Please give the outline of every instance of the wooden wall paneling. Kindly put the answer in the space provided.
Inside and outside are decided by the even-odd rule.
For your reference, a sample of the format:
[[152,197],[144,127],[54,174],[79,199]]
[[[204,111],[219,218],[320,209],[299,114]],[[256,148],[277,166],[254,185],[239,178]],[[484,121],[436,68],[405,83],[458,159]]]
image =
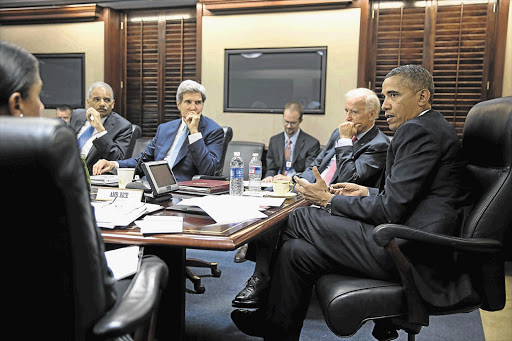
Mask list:
[[196,48],[197,44],[196,33],[196,19],[188,17],[176,18],[172,11],[162,10],[161,11],[143,12],[133,12],[128,15],[126,47],[126,80],[125,89],[127,96],[127,118],[134,123],[139,121],[145,137],[153,137],[159,124],[178,118],[180,115],[176,105],[176,90],[183,79],[196,79]]
[[[402,6],[398,8],[374,8],[373,42],[370,54],[373,54],[374,66],[374,71],[370,78],[372,85],[372,89],[380,96],[382,88],[382,83],[387,73],[392,69],[397,66],[408,64],[415,64],[422,65],[423,61],[424,36],[425,18],[425,9],[416,7],[406,7]],[[390,130],[383,112],[381,112],[375,124],[386,134],[391,135],[394,133]]]
[[361,0],[360,3],[361,8],[360,25],[360,39],[358,55],[359,55],[359,64],[358,68],[357,81],[358,87],[370,87],[366,76],[369,74],[370,60],[371,59],[367,51],[369,43],[371,40],[371,23],[372,25],[371,16],[371,9],[369,4],[369,0]]
[[127,119],[140,126],[143,132],[143,136],[148,137],[154,136],[158,123],[157,92],[157,79],[156,81],[158,60],[157,56],[158,44],[158,23],[155,21],[142,21],[128,22],[127,26],[126,79],[124,86],[127,100]]
[[245,1],[235,0],[199,0],[199,2],[203,3],[207,11],[218,14],[226,14],[248,12],[254,13],[272,11],[295,10],[312,10],[340,8],[344,8],[359,0],[352,1],[348,0],[276,0],[272,1],[266,0],[249,0]]
[[495,34],[495,44],[493,56],[494,57],[490,64],[491,69],[490,72],[491,75],[490,80],[490,88],[488,94],[489,98],[502,97],[503,79],[505,60],[505,53],[507,41],[511,41],[512,37],[507,37],[507,29],[508,25],[510,0],[498,0],[493,10],[496,12],[497,18],[494,30],[500,34]]
[[489,4],[463,4],[451,6],[438,6],[436,26],[433,75],[436,88],[434,99],[434,107],[442,113],[448,121],[453,124],[457,132],[461,137],[467,112],[477,103],[486,99],[488,64],[491,48],[487,41],[487,32],[489,25]]
[[195,67],[196,71],[196,80],[201,83],[202,81],[202,65],[201,67],[202,61],[202,20],[204,9],[204,5],[199,2],[196,5],[196,63]]
[[158,125],[166,121],[165,118],[165,113],[166,109],[165,105],[166,73],[166,56],[167,28],[167,24],[165,16],[166,15],[160,14],[158,18],[158,49],[157,56],[158,54],[157,63],[157,86],[156,90],[157,96],[157,105],[158,111],[157,125]]
[[53,6],[41,7],[19,8],[14,8],[0,9],[0,24],[25,24],[44,23],[67,22],[95,21],[101,19],[103,8],[96,5],[76,5],[72,6]]
[[104,34],[104,81],[111,86],[114,92],[115,104],[115,108],[114,110],[123,116],[126,116],[123,106],[123,94],[121,86],[123,63],[124,58],[121,55],[122,50],[121,19],[121,13],[115,10],[108,8],[103,8]]
[[[491,84],[496,71],[495,51],[497,51],[497,27],[504,28],[496,23],[496,1],[491,0],[485,3],[465,2],[456,5],[434,1],[426,1],[427,6],[416,7],[411,3],[380,1],[371,2],[373,18],[369,26],[373,32],[367,49],[370,61],[375,65],[373,70],[369,68],[367,77],[373,90],[380,94],[382,82],[387,72],[397,65],[414,64],[422,65],[432,73],[436,87],[433,107],[442,113],[461,137],[467,112],[477,103],[493,97]],[[392,135],[382,113],[376,123],[378,127],[388,134]]]

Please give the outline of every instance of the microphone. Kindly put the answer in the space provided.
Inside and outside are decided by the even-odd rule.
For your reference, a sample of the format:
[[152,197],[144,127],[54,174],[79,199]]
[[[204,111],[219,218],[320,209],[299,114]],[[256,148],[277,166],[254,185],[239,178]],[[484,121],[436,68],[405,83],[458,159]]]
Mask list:
[[137,163],[136,167],[135,168],[134,175],[132,181],[132,182],[135,181],[135,174],[137,173],[137,169],[141,166],[140,165],[147,154],[145,153],[147,152],[143,152]]

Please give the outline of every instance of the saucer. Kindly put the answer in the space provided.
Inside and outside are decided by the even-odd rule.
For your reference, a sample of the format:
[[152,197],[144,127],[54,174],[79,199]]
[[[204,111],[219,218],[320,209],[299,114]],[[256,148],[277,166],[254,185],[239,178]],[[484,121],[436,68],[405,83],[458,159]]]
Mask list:
[[297,194],[298,193],[289,192],[283,195],[279,195],[276,193],[272,191],[268,191],[270,192],[266,195],[273,197],[291,198],[295,197]]

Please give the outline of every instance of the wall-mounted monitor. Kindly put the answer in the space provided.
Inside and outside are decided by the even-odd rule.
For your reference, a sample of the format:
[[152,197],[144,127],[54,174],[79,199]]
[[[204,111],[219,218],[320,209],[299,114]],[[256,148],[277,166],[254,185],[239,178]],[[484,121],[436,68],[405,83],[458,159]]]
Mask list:
[[41,94],[41,100],[47,109],[53,109],[62,104],[67,104],[74,108],[85,108],[85,53],[60,53],[58,54],[33,54],[39,60],[40,75],[43,82],[43,86]]
[[224,112],[254,113],[282,113],[285,104],[291,101],[299,102],[305,107],[305,113],[314,114],[325,114],[325,95],[327,47],[304,47],[300,48],[270,48],[248,49],[225,49],[224,97]]

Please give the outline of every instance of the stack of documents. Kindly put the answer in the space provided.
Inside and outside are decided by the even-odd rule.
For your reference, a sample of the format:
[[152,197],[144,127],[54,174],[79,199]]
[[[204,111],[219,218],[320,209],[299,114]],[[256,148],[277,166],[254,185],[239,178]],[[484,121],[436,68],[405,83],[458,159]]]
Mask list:
[[106,174],[102,175],[92,175],[90,176],[91,184],[93,185],[97,185],[101,186],[102,185],[117,186],[118,184],[118,175],[111,175]]
[[128,226],[134,221],[143,215],[149,213],[162,209],[163,207],[159,205],[133,201],[112,201],[110,202],[93,202],[92,205],[94,208],[97,225],[103,228],[113,228],[117,226],[124,227]]
[[210,217],[220,224],[236,223],[252,219],[258,219],[267,217],[262,211],[269,207],[277,207],[281,206],[285,199],[281,198],[254,197],[244,196],[239,196],[222,195],[218,196],[208,196],[191,198],[182,200],[179,205],[197,206],[204,210]]

